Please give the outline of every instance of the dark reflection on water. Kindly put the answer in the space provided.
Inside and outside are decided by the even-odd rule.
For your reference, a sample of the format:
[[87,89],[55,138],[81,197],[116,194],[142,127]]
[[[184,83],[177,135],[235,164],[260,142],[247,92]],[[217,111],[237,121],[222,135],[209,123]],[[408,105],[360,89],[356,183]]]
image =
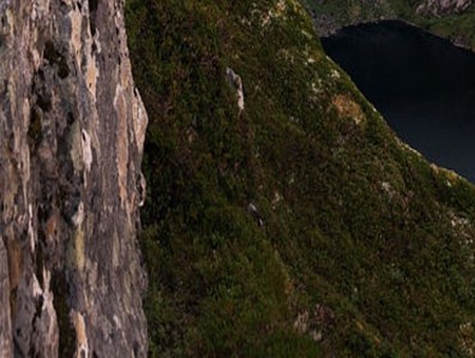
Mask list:
[[475,183],[475,54],[455,47],[447,41],[426,33],[414,27],[395,21],[386,21],[375,24],[367,24],[347,28],[328,38],[322,39],[323,46],[327,52],[351,77],[365,95],[378,109],[402,139],[421,152],[430,160],[442,166],[455,170]]

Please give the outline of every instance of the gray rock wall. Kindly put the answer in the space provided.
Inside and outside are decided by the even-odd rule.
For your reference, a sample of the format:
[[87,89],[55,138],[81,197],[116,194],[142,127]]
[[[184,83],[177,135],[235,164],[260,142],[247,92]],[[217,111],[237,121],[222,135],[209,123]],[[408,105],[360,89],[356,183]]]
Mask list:
[[132,78],[123,15],[124,0],[1,0],[0,5],[0,357],[64,357],[143,357],[147,351],[147,330],[140,297],[146,287],[146,278],[141,266],[136,236],[138,221],[138,207],[143,199],[143,179],[140,168],[147,116]]

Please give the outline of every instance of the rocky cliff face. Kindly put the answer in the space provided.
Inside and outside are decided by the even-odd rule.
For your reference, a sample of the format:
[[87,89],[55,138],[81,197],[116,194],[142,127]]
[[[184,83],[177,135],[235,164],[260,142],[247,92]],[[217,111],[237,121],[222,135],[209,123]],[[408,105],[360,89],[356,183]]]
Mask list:
[[0,2],[0,357],[41,357],[73,356],[82,357],[110,357],[120,355],[126,357],[145,356],[147,349],[146,325],[141,303],[141,295],[146,283],[140,261],[136,238],[138,219],[137,209],[143,199],[144,182],[140,167],[147,116],[132,79],[123,16],[124,0],[54,0],[10,1]]

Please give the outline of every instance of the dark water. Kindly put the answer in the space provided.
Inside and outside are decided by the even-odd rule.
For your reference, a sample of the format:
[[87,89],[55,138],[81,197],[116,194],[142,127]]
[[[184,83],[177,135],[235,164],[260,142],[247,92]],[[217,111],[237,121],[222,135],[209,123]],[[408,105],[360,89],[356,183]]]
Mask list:
[[475,54],[452,45],[447,41],[426,33],[414,27],[395,21],[386,21],[375,24],[366,24],[344,29],[337,34],[321,40],[328,55],[332,58],[349,74],[360,89],[382,114],[402,139],[421,152],[431,161],[439,165],[456,171],[475,183]]

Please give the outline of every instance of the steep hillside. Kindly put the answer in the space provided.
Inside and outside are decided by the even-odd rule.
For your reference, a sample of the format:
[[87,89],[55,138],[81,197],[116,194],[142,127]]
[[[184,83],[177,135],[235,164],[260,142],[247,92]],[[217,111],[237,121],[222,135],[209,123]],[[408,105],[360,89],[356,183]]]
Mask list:
[[150,118],[145,149],[145,171],[149,189],[143,217],[142,247],[149,272],[149,289],[145,304],[149,327],[151,356],[216,356],[304,357],[309,356],[466,356],[474,353],[475,288],[474,281],[475,191],[473,186],[453,173],[431,166],[418,154],[399,141],[384,120],[336,65],[327,58],[313,32],[313,23],[296,0],[233,1],[229,0],[128,0],[127,19],[133,70]]
[[475,49],[475,8],[473,0],[365,0],[361,1],[343,0],[304,0],[314,19],[317,32],[322,35],[327,35],[344,26],[367,22],[371,22],[383,19],[398,19],[412,23],[435,34],[449,39],[459,46]]

